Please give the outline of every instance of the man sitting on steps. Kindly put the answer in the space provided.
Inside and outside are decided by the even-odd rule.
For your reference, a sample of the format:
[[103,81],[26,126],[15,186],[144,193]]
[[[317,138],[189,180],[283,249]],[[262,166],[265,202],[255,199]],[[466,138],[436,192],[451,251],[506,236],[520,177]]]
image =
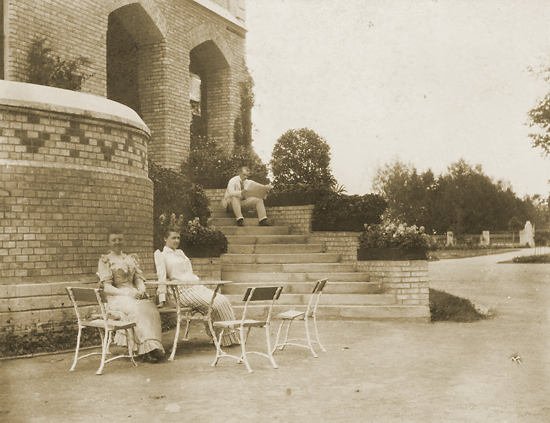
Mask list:
[[[242,209],[246,209],[256,205],[256,208],[260,226],[272,226],[267,218],[263,199],[267,193],[272,187],[271,185],[262,185],[248,179],[249,173],[249,167],[243,166],[240,170],[240,174],[230,179],[223,199],[222,204],[228,211],[230,206],[236,218],[238,226],[244,226],[244,219],[242,213]],[[254,187],[253,194],[260,196],[253,196],[246,192]],[[263,192],[265,195],[256,194],[256,192]]]

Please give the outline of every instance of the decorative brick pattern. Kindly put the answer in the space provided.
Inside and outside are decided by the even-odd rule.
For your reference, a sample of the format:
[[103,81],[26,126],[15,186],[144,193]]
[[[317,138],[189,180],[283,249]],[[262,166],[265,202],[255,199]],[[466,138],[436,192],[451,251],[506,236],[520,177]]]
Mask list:
[[429,301],[428,262],[424,260],[396,261],[386,261],[378,260],[376,261],[358,261],[357,267],[359,271],[364,271],[369,272],[372,278],[382,282],[386,293],[395,294],[397,304],[412,305],[420,305],[428,307]]
[[126,251],[139,254],[144,272],[152,271],[152,183],[147,176],[147,145],[149,137],[144,130],[121,122],[114,115],[112,120],[94,117],[87,112],[62,113],[39,107],[0,105],[0,182],[2,189],[0,214],[0,330],[23,330],[75,318],[64,288],[68,285],[79,285],[85,282],[95,282],[98,258],[107,251],[106,234],[108,228],[115,225],[121,227],[126,235]]
[[342,232],[314,231],[310,237],[310,242],[318,244],[325,244],[326,252],[340,254],[341,260],[343,262],[357,262],[357,251],[359,244],[359,232]]
[[[209,90],[209,98],[213,101],[208,132],[230,150],[233,140],[233,126],[240,107],[239,83],[245,78],[245,30],[192,0],[107,0],[103,1],[81,0],[68,4],[63,0],[7,0],[7,10],[5,21],[7,60],[5,64],[6,80],[27,82],[27,55],[34,37],[47,37],[57,53],[68,59],[83,55],[91,60],[91,64],[82,70],[92,76],[84,82],[82,91],[102,96],[107,96],[107,42],[106,38],[109,14],[125,6],[134,5],[142,10],[150,27],[141,29],[140,34],[158,34],[162,41],[138,42],[137,53],[141,116],[153,134],[149,156],[160,165],[178,168],[189,153],[191,113],[189,99],[189,79],[190,51],[202,42],[212,42],[227,60],[227,67],[219,71]],[[244,5],[232,0],[221,5],[231,13],[242,15]],[[40,142],[31,136],[28,146],[33,151]]]

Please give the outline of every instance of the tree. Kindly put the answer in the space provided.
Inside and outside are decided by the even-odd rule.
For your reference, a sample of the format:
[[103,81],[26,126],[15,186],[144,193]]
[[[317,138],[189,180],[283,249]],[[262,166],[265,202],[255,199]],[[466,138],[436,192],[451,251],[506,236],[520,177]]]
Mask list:
[[434,210],[433,204],[436,185],[436,181],[433,172],[430,170],[418,175],[417,169],[410,164],[406,164],[397,160],[392,163],[386,165],[378,169],[373,184],[373,189],[381,195],[388,203],[388,207],[387,214],[392,218],[397,219],[410,225],[425,226],[430,232],[434,225],[432,214]]
[[336,181],[330,169],[330,147],[324,139],[312,130],[305,128],[288,130],[278,139],[274,147],[270,163],[276,189],[293,189],[297,186],[307,186],[313,188],[335,189]]
[[517,216],[513,216],[508,222],[508,229],[512,232],[513,240],[512,238],[512,243],[516,242],[515,241],[515,233],[519,231],[520,231],[523,226],[521,221]]

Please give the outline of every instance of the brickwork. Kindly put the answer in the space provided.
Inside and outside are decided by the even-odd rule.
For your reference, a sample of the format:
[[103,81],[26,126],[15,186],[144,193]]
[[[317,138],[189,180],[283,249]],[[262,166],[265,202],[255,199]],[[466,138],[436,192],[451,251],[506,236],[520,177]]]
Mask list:
[[[212,80],[209,95],[211,104],[209,132],[216,140],[229,148],[232,144],[234,122],[239,112],[239,83],[245,78],[245,30],[243,26],[225,18],[192,0],[108,0],[104,1],[82,0],[68,4],[63,0],[7,0],[6,29],[7,62],[5,72],[7,80],[27,81],[27,55],[34,37],[46,37],[56,53],[67,59],[84,55],[92,62],[84,71],[92,76],[84,82],[82,91],[102,96],[107,96],[107,34],[109,14],[129,5],[120,16],[124,19],[124,12],[136,16],[143,22],[136,34],[140,107],[142,116],[152,133],[150,157],[161,165],[178,168],[189,153],[189,131],[191,116],[189,100],[189,70],[191,50],[203,43],[212,43],[228,63]],[[228,1],[220,4],[226,11],[244,16],[242,2]]]
[[[46,324],[73,316],[63,287],[94,281],[99,256],[106,252],[106,231],[111,226],[120,226],[126,234],[126,251],[137,253],[141,257],[143,271],[152,271],[152,183],[147,176],[147,144],[149,140],[147,129],[136,115],[134,124],[119,116],[82,109],[82,104],[48,105],[6,97],[0,100],[0,222],[0,299],[0,327],[4,330],[24,330],[39,323]],[[27,86],[30,94],[37,92],[64,98],[64,90]],[[127,109],[119,105],[115,107],[102,98],[98,100],[105,103],[104,112],[111,107],[124,115]],[[87,105],[91,97],[71,92],[67,99],[81,99]],[[4,83],[7,94],[10,83]]]
[[429,300],[428,262],[424,260],[417,260],[391,261],[378,260],[374,261],[358,261],[357,266],[359,271],[364,271],[369,272],[373,280],[377,280],[382,282],[386,293],[395,295],[397,304],[410,305],[420,305],[428,308]]
[[336,232],[314,231],[310,237],[310,242],[315,243],[325,244],[326,252],[340,254],[341,260],[343,262],[357,262],[357,251],[359,244],[359,233],[355,232]]
[[314,205],[305,205],[303,206],[281,206],[267,207],[266,209],[268,217],[274,221],[277,225],[285,225],[290,227],[291,233],[296,234],[309,234],[311,231],[312,216]]

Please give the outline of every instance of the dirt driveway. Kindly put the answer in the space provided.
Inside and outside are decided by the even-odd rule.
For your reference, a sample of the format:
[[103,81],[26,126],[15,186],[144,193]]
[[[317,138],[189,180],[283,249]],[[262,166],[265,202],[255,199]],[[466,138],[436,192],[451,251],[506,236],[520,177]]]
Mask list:
[[[321,332],[328,351],[315,360],[303,350],[291,349],[277,356],[280,369],[274,370],[261,358],[252,358],[254,373],[248,375],[243,367],[227,360],[217,368],[209,367],[213,351],[200,327],[194,327],[193,342],[180,348],[175,363],[141,364],[135,370],[125,361],[109,363],[103,376],[95,376],[96,360],[82,362],[74,373],[69,373],[71,358],[68,354],[0,362],[2,389],[0,396],[0,422],[268,422],[550,422],[550,325],[548,312],[550,304],[550,265],[527,265],[495,264],[509,255],[430,262],[432,286],[458,294],[464,294],[495,308],[497,315],[494,319],[470,324],[449,323],[341,322],[321,322]],[[259,332],[251,344],[259,346]]]

